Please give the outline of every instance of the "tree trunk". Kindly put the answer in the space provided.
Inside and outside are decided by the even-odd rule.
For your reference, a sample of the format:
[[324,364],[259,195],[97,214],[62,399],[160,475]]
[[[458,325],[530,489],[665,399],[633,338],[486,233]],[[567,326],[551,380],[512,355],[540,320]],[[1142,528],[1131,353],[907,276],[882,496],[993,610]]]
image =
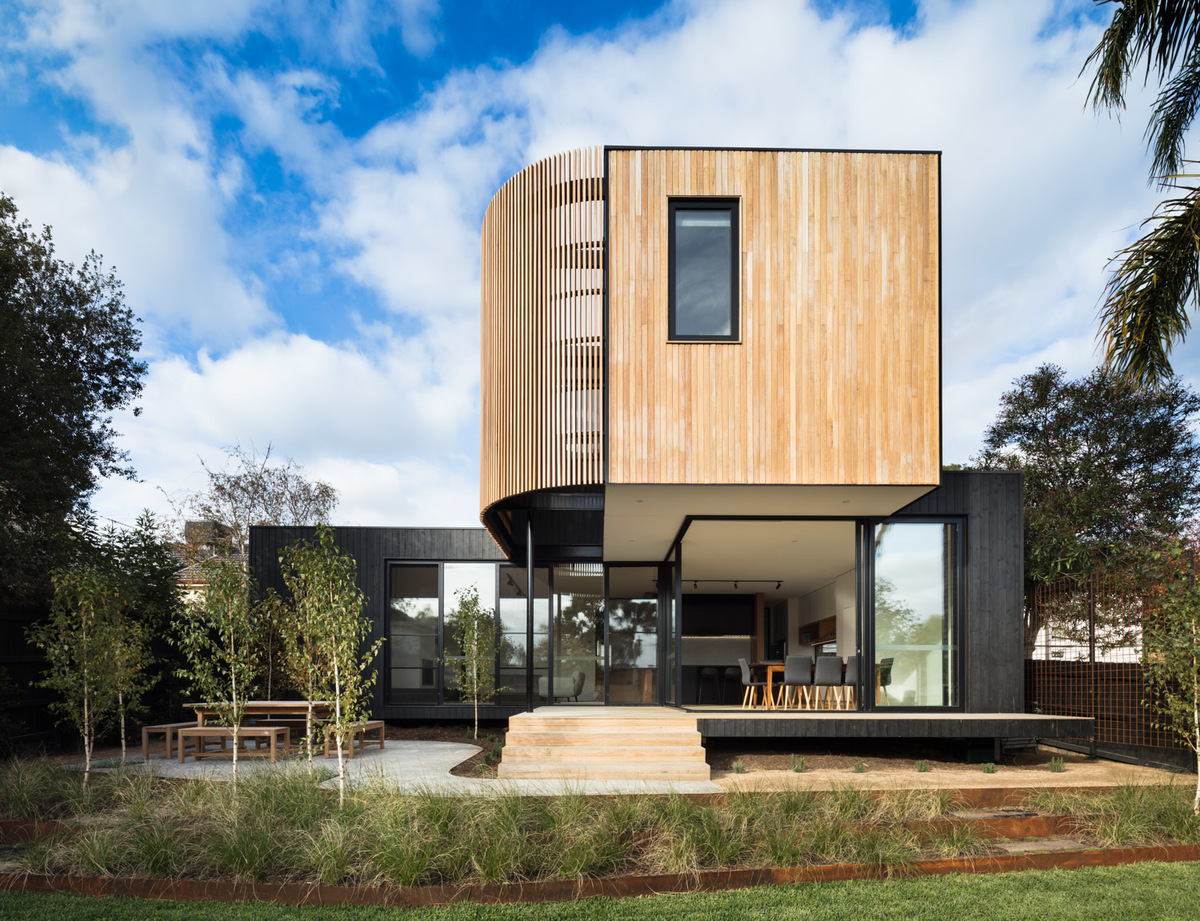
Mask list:
[[309,772],[312,773],[314,769],[314,707],[310,692],[306,717],[305,744],[307,751],[307,757]]
[[120,732],[121,754],[121,761],[122,765],[126,764],[127,756],[126,715],[124,700],[123,691],[118,691],[118,701]]
[[85,683],[83,701],[83,738],[85,762],[83,785],[87,787],[90,777],[94,739],[92,731],[92,726],[89,697],[86,682],[87,677],[85,669]]

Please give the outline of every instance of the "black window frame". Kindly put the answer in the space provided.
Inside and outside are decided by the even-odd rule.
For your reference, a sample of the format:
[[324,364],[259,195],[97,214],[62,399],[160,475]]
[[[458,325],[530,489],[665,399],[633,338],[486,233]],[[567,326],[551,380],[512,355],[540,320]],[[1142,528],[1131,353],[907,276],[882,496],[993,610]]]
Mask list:
[[[727,197],[668,198],[668,342],[740,342],[740,228],[739,213],[740,199]],[[676,213],[681,210],[727,210],[730,214],[730,333],[725,335],[713,334],[696,335],[676,333]]]

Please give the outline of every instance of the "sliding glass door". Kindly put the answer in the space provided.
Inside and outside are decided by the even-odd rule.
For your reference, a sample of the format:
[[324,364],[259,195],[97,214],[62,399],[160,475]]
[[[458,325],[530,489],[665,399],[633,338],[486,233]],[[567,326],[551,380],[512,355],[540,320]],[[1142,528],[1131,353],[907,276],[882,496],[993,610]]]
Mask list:
[[960,527],[957,522],[931,521],[891,521],[874,524],[870,607],[867,611],[873,615],[873,670],[864,674],[864,682],[872,682],[875,707],[958,707],[960,700],[959,676],[960,620],[959,615]]

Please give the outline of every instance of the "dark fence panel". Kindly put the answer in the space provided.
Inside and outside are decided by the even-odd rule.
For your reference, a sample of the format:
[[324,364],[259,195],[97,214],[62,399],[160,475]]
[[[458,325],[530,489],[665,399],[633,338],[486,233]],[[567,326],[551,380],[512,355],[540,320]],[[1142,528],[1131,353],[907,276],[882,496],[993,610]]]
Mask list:
[[1029,634],[1025,667],[1027,712],[1095,718],[1095,739],[1063,739],[1066,744],[1097,754],[1137,761],[1195,767],[1195,754],[1173,734],[1155,727],[1144,679],[1142,638],[1150,609],[1149,594],[1130,580],[1107,574],[1096,574],[1079,581],[1067,581],[1037,588],[1027,616]]

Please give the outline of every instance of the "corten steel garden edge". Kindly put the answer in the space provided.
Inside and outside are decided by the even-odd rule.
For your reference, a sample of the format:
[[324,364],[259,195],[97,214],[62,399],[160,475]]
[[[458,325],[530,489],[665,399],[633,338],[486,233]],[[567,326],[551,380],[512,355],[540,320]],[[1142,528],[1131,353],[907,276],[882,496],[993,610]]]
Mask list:
[[213,880],[171,880],[0,873],[0,890],[42,893],[70,893],[93,896],[119,896],[186,901],[267,902],[297,906],[369,905],[391,907],[413,907],[456,903],[550,902],[599,897],[621,897],[688,892],[717,891],[763,886],[872,879],[1112,866],[1152,861],[1177,862],[1200,860],[1200,847],[1192,844],[958,859],[933,859],[896,866],[849,865],[705,871],[695,873],[592,879],[411,887],[354,887],[296,884],[251,883]]

